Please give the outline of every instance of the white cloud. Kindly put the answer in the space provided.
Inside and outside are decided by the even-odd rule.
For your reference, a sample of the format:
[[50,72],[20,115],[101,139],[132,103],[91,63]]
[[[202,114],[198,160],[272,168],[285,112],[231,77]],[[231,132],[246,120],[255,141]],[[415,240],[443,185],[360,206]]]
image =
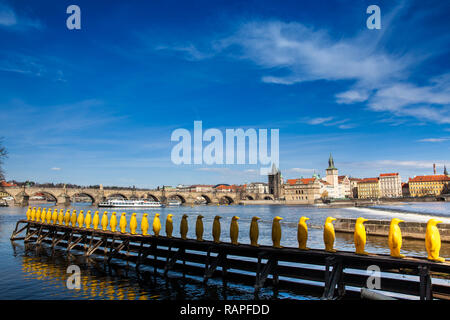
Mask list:
[[361,36],[351,39],[342,39],[335,41],[323,30],[316,30],[295,22],[289,23],[278,21],[259,21],[243,24],[235,35],[221,41],[223,47],[238,45],[242,50],[242,58],[248,59],[265,68],[272,69],[277,73],[285,73],[281,75],[266,75],[261,79],[265,82],[284,84],[292,84],[305,81],[324,80],[355,80],[365,84],[372,85],[387,78],[397,78],[402,75],[404,70],[410,61],[406,56],[396,57],[381,52],[376,54],[366,45],[371,41],[365,36]]
[[298,173],[313,173],[317,171],[316,169],[304,168],[293,168],[286,170],[287,172]]
[[[351,38],[332,39],[325,30],[319,30],[307,27],[299,23],[287,23],[279,21],[258,21],[242,24],[235,34],[221,41],[222,49],[237,45],[241,50],[241,59],[248,59],[266,70],[267,74],[262,77],[262,82],[284,85],[289,85],[307,81],[326,80],[331,81],[352,80],[349,89],[336,95],[336,102],[342,104],[365,103],[370,110],[390,113],[397,117],[411,117],[427,122],[442,123],[450,123],[450,74],[445,74],[431,79],[429,85],[420,86],[406,81],[412,68],[423,58],[418,55],[414,58],[412,53],[400,55],[393,55],[368,45],[373,42],[365,32]],[[326,118],[310,119],[309,124],[320,124],[331,121]],[[347,124],[338,126],[341,129],[348,129],[355,126]]]
[[51,169],[51,170],[55,171],[59,171],[62,169],[58,167],[54,167],[52,168]]
[[337,101],[339,103],[347,104],[350,103],[363,102],[367,100],[369,95],[368,91],[362,90],[353,90],[355,89],[340,93],[336,95]]
[[323,123],[331,121],[334,118],[332,117],[320,117],[316,118],[310,119],[306,121],[309,124],[314,125],[323,124]]
[[43,26],[41,22],[37,19],[30,18],[26,16],[18,16],[14,10],[10,7],[4,4],[0,4],[0,27],[6,27],[15,29],[19,30],[23,30],[31,28],[38,29],[42,29]]
[[15,14],[13,10],[10,8],[3,5],[0,5],[0,25],[8,27],[11,26],[15,25],[17,23],[17,19]]
[[419,142],[442,142],[450,140],[449,138],[428,138],[424,139],[416,140]]

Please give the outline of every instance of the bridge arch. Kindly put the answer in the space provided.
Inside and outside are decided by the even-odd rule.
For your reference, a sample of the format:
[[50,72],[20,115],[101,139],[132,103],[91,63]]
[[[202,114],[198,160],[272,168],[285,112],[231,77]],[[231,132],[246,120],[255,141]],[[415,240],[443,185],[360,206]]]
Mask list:
[[128,198],[124,195],[122,193],[118,192],[119,193],[112,193],[106,196],[106,198],[107,200],[112,199],[116,199],[127,200]]
[[233,204],[234,202],[234,201],[231,197],[227,196],[222,196],[219,200],[219,204]]
[[244,195],[243,199],[244,197],[244,200],[256,200],[250,195]]
[[[41,200],[47,200],[48,202],[57,202],[57,196],[56,196],[52,193],[48,191],[43,190],[39,190],[29,195],[29,200],[33,201],[34,200],[39,200],[37,199],[33,199],[33,197],[42,196],[45,198]],[[48,201],[50,199],[51,201]]]
[[150,193],[146,194],[143,197],[143,199],[148,199],[148,200],[160,202],[160,199],[156,196]]
[[212,202],[211,198],[208,196],[204,194],[202,194],[197,197],[197,201],[198,203],[211,204]]
[[178,194],[172,194],[167,197],[167,200],[180,200],[182,204],[186,203],[186,199],[182,196]]
[[70,199],[72,203],[75,203],[76,198],[81,196],[82,197],[88,198],[90,199],[92,204],[96,203],[95,202],[95,198],[91,194],[84,192],[78,192],[71,195]]
[[274,200],[272,196],[267,195],[267,196],[264,197],[263,200]]

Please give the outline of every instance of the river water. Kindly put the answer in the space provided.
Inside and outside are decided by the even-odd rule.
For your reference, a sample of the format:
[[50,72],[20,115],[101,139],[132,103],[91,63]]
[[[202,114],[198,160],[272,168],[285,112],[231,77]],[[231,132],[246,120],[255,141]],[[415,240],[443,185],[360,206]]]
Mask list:
[[[108,267],[96,260],[70,254],[57,250],[54,254],[45,246],[24,246],[23,241],[11,242],[9,239],[17,221],[25,218],[26,208],[8,207],[0,209],[0,299],[195,299],[254,299],[253,288],[230,283],[225,290],[220,280],[211,280],[207,287],[203,286],[199,278],[191,277],[184,279],[175,276],[168,279],[153,277],[151,283],[142,280],[133,273],[133,268],[126,265],[115,265]],[[204,239],[212,240],[211,232],[214,215],[222,216],[222,241],[229,241],[229,226],[231,219],[235,215],[239,217],[239,243],[249,243],[249,228],[252,216],[257,216],[261,218],[259,225],[259,244],[271,245],[271,229],[272,219],[276,216],[282,217],[282,246],[297,247],[297,223],[300,216],[307,216],[309,228],[308,247],[312,248],[323,249],[323,224],[327,216],[338,218],[355,218],[360,216],[370,219],[389,219],[396,217],[409,221],[424,222],[433,217],[437,217],[445,223],[450,223],[450,203],[437,202],[433,203],[407,203],[399,205],[380,206],[372,208],[322,208],[310,206],[240,206],[236,205],[224,206],[188,206],[140,210],[119,210],[127,213],[128,220],[132,212],[137,212],[138,223],[144,212],[148,212],[150,224],[155,212],[159,212],[163,224],[168,213],[174,214],[174,235],[179,237],[179,225],[182,214],[186,213],[189,217],[189,238],[195,238],[195,217],[200,214],[204,216]],[[424,241],[403,239],[402,253],[406,255],[426,256]],[[367,252],[389,254],[386,237],[368,236],[366,247]],[[81,290],[68,289],[66,283],[68,277],[67,266],[77,264],[81,270]],[[345,251],[354,251],[353,235],[336,233],[335,249]],[[298,299],[316,299],[316,298],[286,291],[279,291],[277,298]],[[450,244],[442,242],[441,257],[450,258]],[[70,209],[96,210],[97,208],[84,204],[74,204]],[[258,297],[270,299],[273,294],[271,289],[263,289]],[[36,206],[53,207],[50,203]]]

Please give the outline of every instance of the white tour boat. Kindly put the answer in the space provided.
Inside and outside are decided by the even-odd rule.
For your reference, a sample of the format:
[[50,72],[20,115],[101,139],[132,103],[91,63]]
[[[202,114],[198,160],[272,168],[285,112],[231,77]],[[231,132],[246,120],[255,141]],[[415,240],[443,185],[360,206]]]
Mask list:
[[140,200],[122,200],[112,199],[99,203],[98,206],[101,207],[127,207],[138,208],[157,207],[162,207],[161,203],[156,201]]

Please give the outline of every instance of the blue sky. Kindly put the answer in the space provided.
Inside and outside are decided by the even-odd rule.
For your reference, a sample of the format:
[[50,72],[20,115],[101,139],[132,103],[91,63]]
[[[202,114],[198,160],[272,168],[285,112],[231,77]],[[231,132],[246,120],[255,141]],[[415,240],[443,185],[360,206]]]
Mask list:
[[[171,149],[176,143],[170,141],[171,132],[179,127],[193,131],[193,122],[201,119],[204,128],[260,128],[280,130],[280,167],[285,178],[323,174],[331,151],[340,173],[358,177],[371,177],[383,172],[399,172],[404,180],[415,175],[432,173],[432,163],[441,171],[446,162],[450,167],[450,58],[450,3],[442,1],[220,1],[0,1],[0,133],[9,152],[5,167],[7,179],[24,180],[147,187],[200,183],[242,183],[250,181],[266,181],[255,165],[174,165],[170,160]],[[381,9],[381,30],[369,30],[366,26],[366,7],[376,3]],[[68,30],[66,8],[75,3],[81,8],[81,30]]]

